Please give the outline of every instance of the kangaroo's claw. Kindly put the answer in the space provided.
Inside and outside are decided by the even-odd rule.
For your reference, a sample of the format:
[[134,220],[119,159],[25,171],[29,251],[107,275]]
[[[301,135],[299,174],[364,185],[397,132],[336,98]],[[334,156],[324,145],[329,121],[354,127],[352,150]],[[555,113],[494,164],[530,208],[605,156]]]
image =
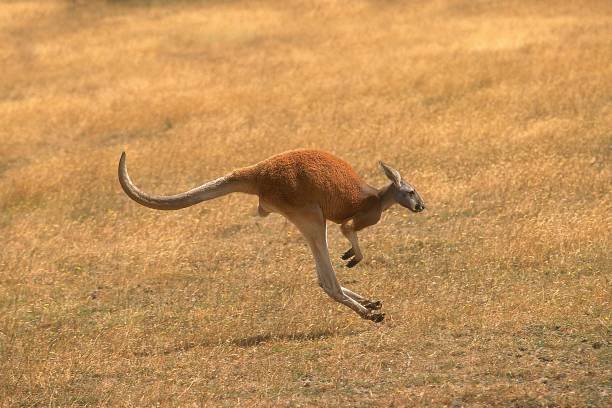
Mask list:
[[352,268],[358,264],[361,260],[357,260],[356,258],[352,258],[346,265],[348,268]]
[[342,260],[347,260],[352,257],[354,256],[354,251],[352,247],[346,251],[341,257]]

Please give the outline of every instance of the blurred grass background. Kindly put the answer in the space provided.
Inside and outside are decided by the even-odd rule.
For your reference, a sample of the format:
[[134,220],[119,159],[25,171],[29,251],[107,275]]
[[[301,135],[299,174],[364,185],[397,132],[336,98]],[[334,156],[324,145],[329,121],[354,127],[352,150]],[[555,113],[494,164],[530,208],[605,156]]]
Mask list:
[[[0,400],[4,406],[150,405],[413,406],[608,406],[611,401],[610,331],[612,92],[612,4],[607,1],[479,1],[445,0],[429,2],[261,1],[11,1],[0,4],[0,373]],[[115,174],[119,153],[127,149],[131,176],[147,191],[165,194],[179,192],[279,152],[301,146],[328,150],[349,161],[368,182],[379,187],[386,182],[375,163],[382,158],[399,169],[424,197],[429,210],[417,216],[397,207],[385,214],[380,224],[360,234],[366,260],[353,270],[344,269],[338,257],[349,246],[336,227],[330,229],[330,247],[340,281],[349,288],[382,301],[388,317],[383,325],[370,324],[327,298],[316,283],[311,255],[297,231],[280,217],[255,218],[257,198],[234,195],[178,212],[156,212],[135,205],[121,191]]]

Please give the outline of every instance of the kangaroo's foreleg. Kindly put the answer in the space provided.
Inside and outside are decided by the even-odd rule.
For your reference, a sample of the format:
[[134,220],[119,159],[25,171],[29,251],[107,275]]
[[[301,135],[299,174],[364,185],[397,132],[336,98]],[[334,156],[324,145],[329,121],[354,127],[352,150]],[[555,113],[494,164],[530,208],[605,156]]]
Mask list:
[[363,318],[379,322],[384,319],[384,314],[371,311],[347,293],[358,296],[352,292],[342,288],[338,282],[329,257],[327,242],[327,237],[326,222],[319,207],[314,209],[302,210],[293,214],[288,214],[288,217],[296,226],[305,237],[311,249],[316,264],[316,268],[319,284],[328,295],[333,299],[349,307],[356,312]]
[[345,252],[342,256],[342,260],[349,260],[346,266],[350,268],[354,267],[356,265],[363,259],[363,255],[359,246],[358,238],[355,230],[354,229],[354,222],[355,221],[351,220],[341,225],[341,231],[344,236],[348,239],[351,244],[351,248]]
[[380,208],[373,207],[356,214],[349,220],[345,222],[341,225],[341,230],[343,234],[351,243],[351,248],[342,255],[342,260],[349,260],[347,267],[351,268],[358,264],[363,259],[363,255],[359,246],[357,232],[369,226],[376,224],[380,218]]
[[[350,220],[341,225],[341,231],[346,238],[350,241],[351,247],[342,255],[342,259],[346,260],[350,259],[346,266],[351,268],[358,264],[363,259],[363,255],[360,248],[356,232],[376,223],[379,218],[374,211],[367,211],[362,213],[359,213]],[[370,310],[379,310],[382,306],[381,301],[373,301],[362,296],[347,289],[343,288],[344,292],[349,296]]]

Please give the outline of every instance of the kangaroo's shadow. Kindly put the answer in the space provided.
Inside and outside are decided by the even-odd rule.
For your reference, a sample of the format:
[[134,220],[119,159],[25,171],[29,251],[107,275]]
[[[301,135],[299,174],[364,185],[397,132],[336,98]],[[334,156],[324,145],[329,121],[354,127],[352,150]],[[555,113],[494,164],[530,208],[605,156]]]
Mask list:
[[[346,335],[348,333],[343,333],[333,332],[329,330],[317,330],[310,332],[304,332],[281,334],[282,335],[274,334],[261,334],[232,340],[231,343],[240,347],[253,347],[264,343],[278,341],[308,341],[317,340]],[[353,335],[357,333],[350,333],[347,335]]]
[[245,348],[252,347],[267,343],[283,341],[291,341],[296,342],[313,341],[336,337],[341,337],[354,336],[364,331],[362,330],[356,330],[345,332],[340,332],[323,329],[324,330],[316,330],[308,332],[302,332],[279,334],[269,333],[256,335],[240,338],[213,341],[207,340],[185,343],[159,350],[143,350],[133,353],[139,357],[144,357],[154,355],[168,355],[182,352],[186,352],[199,347],[213,347],[225,344],[232,344],[236,346]]

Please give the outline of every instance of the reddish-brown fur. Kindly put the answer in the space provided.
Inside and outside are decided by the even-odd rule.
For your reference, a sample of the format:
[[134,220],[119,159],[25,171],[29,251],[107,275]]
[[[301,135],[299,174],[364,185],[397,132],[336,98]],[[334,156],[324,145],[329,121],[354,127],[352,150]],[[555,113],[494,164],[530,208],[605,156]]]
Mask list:
[[301,149],[286,152],[273,156],[252,166],[234,171],[233,176],[253,187],[256,191],[249,191],[259,196],[264,206],[268,205],[282,211],[292,208],[297,209],[313,205],[319,206],[325,218],[336,223],[343,223],[358,213],[380,205],[376,190],[365,183],[348,163],[329,153],[319,150]]

